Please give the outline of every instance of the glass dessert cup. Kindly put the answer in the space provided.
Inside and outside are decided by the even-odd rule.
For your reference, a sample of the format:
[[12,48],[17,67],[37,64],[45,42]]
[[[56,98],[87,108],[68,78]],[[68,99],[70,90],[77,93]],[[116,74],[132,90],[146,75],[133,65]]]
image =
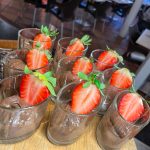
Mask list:
[[89,114],[83,115],[79,115],[72,112],[71,111],[70,107],[71,95],[72,91],[74,88],[79,82],[73,82],[63,87],[59,92],[57,96],[57,100],[56,105],[50,117],[49,124],[47,128],[47,136],[48,140],[54,144],[59,145],[65,145],[70,144],[74,142],[84,133],[86,128],[90,123],[94,117],[94,115],[97,113],[94,111]]
[[102,119],[99,123],[97,127],[96,134],[97,141],[100,147],[105,150],[119,150],[124,143],[125,143],[132,138],[139,132],[149,123],[150,119],[150,110],[149,106],[145,100],[143,99],[144,108],[145,110],[143,115],[136,121],[132,123],[125,120],[120,114],[118,110],[118,104],[122,97],[127,93],[129,93],[129,91],[123,91],[116,96],[113,102],[106,113],[105,114]]
[[[56,67],[58,62],[61,58],[65,57],[67,55],[65,53],[68,46],[69,46],[70,42],[73,38],[74,37],[65,37],[58,40],[58,42],[57,47],[55,52],[54,61],[54,67]],[[85,48],[82,53],[82,54],[78,56],[84,56],[86,53],[88,49],[88,46],[85,46]]]
[[[19,29],[18,36],[18,49],[30,49],[32,48],[34,43],[38,42],[39,41],[34,41],[34,37],[38,34],[41,33],[41,30],[37,28],[25,28],[20,30]],[[52,50],[53,48],[56,37],[51,37],[52,41],[52,45],[50,49],[48,50]],[[56,30],[57,32],[57,29],[52,25],[50,25],[49,28],[51,30]],[[46,41],[41,42],[43,43]]]
[[[24,70],[26,63],[26,55],[28,51],[29,50],[23,49],[21,50],[16,50],[12,52],[11,52],[4,57],[3,62],[3,78],[20,74],[24,74]],[[34,71],[38,71],[42,73],[49,71],[52,66],[52,63],[50,59],[49,62],[47,65],[40,68],[35,68]]]
[[55,76],[57,80],[56,94],[58,92],[60,88],[61,88],[69,83],[76,81],[78,81],[81,79],[78,76],[73,74],[72,72],[73,66],[77,59],[81,58],[80,56],[78,57],[68,56],[70,57],[64,57],[60,59],[57,65],[56,71],[55,72]]
[[[110,85],[109,81],[111,76],[112,76],[112,73],[118,69],[112,68],[109,69],[106,69],[103,73],[101,77],[101,79],[106,86],[104,90],[103,91],[104,95],[103,98],[102,103],[98,109],[98,115],[104,115],[104,114],[107,110],[113,101],[116,95],[121,92],[125,90],[129,90],[128,89],[124,89],[118,88],[114,86]],[[130,89],[132,87],[131,85]]]
[[33,134],[37,129],[40,125],[42,119],[43,119],[48,102],[48,98],[42,102],[38,104],[33,106],[29,106],[29,105],[25,103],[25,101],[20,99],[19,94],[19,88],[22,76],[23,75],[16,75],[18,76],[14,76],[6,78],[0,81],[0,115],[0,143],[13,143],[21,141],[27,138]]
[[[97,50],[94,50],[91,52],[90,57],[93,61],[95,65],[94,66],[94,70],[97,71],[103,72],[104,71],[110,68],[114,68],[114,66],[112,65],[108,66],[107,69],[98,68],[98,65],[99,63],[105,65],[105,63],[103,62],[98,61],[98,58],[101,53],[105,51],[106,50],[99,49],[95,49]],[[118,65],[120,63],[118,59],[118,63],[115,65]]]

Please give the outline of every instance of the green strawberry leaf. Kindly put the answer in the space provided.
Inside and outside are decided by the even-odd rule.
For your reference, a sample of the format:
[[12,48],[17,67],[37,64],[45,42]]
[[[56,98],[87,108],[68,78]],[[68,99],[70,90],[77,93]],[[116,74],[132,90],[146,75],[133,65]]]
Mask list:
[[32,70],[29,69],[27,65],[25,65],[24,72],[26,74],[32,74],[33,73]]
[[119,69],[121,68],[117,66],[119,65],[115,64],[114,67],[115,69]]
[[43,74],[47,77],[45,78],[47,78],[51,77],[53,74],[53,72],[51,71],[49,71]]
[[90,86],[91,82],[89,81],[83,84],[83,88],[88,88]]
[[40,41],[36,42],[36,48],[40,48],[41,47],[41,43],[39,42]]
[[52,57],[48,50],[44,50],[45,53],[48,59],[48,60],[52,59]]
[[46,87],[47,85],[47,87],[52,95],[55,96],[56,96],[56,94],[53,87],[49,82],[45,81],[43,82]]
[[134,85],[133,87],[133,83],[132,86],[129,91],[132,93],[133,91],[135,94],[136,91]]
[[78,76],[80,79],[88,81],[88,76],[82,72],[80,72],[79,71]]
[[47,80],[54,86],[52,87],[56,87],[56,78],[52,77],[48,77]]

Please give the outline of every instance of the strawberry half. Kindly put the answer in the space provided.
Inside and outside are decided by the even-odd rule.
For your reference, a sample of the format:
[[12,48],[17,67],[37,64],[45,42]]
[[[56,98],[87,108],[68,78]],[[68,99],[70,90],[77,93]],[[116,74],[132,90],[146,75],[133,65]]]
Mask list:
[[84,35],[81,39],[77,38],[76,38],[72,40],[71,40],[70,44],[67,48],[65,53],[67,57],[68,56],[82,56],[83,54],[84,49],[85,51],[85,45],[90,45],[90,44],[92,40],[88,35]]
[[101,95],[99,89],[95,86],[97,85],[91,84],[89,87],[85,88],[83,86],[84,83],[79,83],[81,84],[77,85],[73,91],[72,96],[71,108],[72,112],[79,114],[85,114],[89,113],[100,104],[101,99]]
[[[42,51],[43,50],[31,49],[33,50],[29,50],[26,56],[26,62],[29,69],[33,70],[41,68],[41,69],[38,71],[41,73],[45,73],[47,69],[46,67],[45,69],[46,64],[47,66],[49,62],[46,52],[46,50]],[[40,67],[44,67],[42,68]]]
[[36,104],[40,103],[46,99],[50,96],[50,93],[48,89],[42,82],[42,81],[33,75],[28,74],[23,76],[20,84],[20,98],[25,101],[26,101],[26,103],[32,106],[32,105],[36,105]]
[[144,107],[143,105],[142,98],[140,97],[141,96],[135,93],[128,93],[124,95],[120,101],[118,107],[119,112],[122,117],[129,122],[133,122],[138,120],[140,118],[144,111]]
[[93,66],[92,62],[90,61],[91,60],[86,57],[80,57],[82,58],[78,58],[73,65],[72,72],[75,76],[76,75],[80,72],[83,72],[84,74],[88,74],[92,72]]
[[132,85],[133,80],[132,76],[130,72],[127,68],[121,68],[123,69],[119,69],[114,72],[113,73],[110,79],[110,85],[111,85],[118,88],[122,89],[126,89],[131,87]]
[[49,50],[52,46],[52,41],[51,37],[56,36],[58,33],[54,30],[50,30],[45,26],[46,27],[42,26],[41,27],[41,33],[36,35],[34,38],[33,47],[34,48],[36,48],[37,43],[40,42],[41,43],[40,48],[41,49],[45,50]]
[[110,50],[106,50],[100,54],[96,63],[96,66],[99,71],[103,71],[109,68],[111,68],[116,64],[118,63],[119,59],[121,56],[118,56],[120,55],[115,52],[116,51]]

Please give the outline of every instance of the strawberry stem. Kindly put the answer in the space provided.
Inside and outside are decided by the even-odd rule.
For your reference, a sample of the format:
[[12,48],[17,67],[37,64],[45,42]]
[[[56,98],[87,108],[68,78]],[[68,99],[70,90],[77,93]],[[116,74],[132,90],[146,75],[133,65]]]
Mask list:
[[90,86],[90,84],[95,84],[96,86],[100,91],[103,96],[102,90],[105,88],[105,84],[101,83],[97,78],[99,75],[99,73],[92,73],[89,75],[84,74],[83,72],[79,72],[78,75],[79,78],[85,81],[87,81],[83,84],[83,88],[86,88]]
[[47,36],[54,37],[58,35],[59,33],[60,32],[56,32],[58,31],[53,29],[54,30],[48,30],[50,29],[46,26],[43,26],[42,24],[41,29],[41,33],[45,34]]
[[85,35],[80,39],[83,44],[86,45],[91,45],[92,40],[89,35]]

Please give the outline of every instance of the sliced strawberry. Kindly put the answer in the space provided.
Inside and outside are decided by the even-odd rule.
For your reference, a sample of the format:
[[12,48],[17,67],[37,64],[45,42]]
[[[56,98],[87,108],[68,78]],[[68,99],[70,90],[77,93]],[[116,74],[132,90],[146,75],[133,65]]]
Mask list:
[[81,84],[77,85],[73,91],[72,96],[71,108],[72,112],[79,114],[85,114],[89,113],[99,105],[101,101],[101,95],[99,90],[96,86],[95,84],[90,84],[90,86],[86,88],[83,88],[83,84],[85,83],[79,83]]
[[52,39],[48,36],[44,34],[41,33],[39,34],[34,37],[33,48],[36,48],[36,45],[39,41],[41,43],[40,48],[44,50],[45,48],[45,50],[49,50],[51,48],[52,44]]
[[27,74],[29,75],[24,75],[22,78],[20,85],[20,98],[25,101],[26,101],[26,103],[32,106],[33,105],[35,105],[43,101],[50,96],[50,93],[47,87],[43,84],[41,80],[40,80],[36,77],[33,75],[31,75]]
[[139,119],[143,113],[144,112],[144,108],[143,104],[142,99],[138,94],[134,93],[127,93],[127,94],[123,96],[119,103],[118,108],[120,115],[126,120],[130,122],[133,122]]
[[28,68],[32,70],[42,68],[40,67],[45,67],[43,68],[39,70],[37,70],[41,73],[45,73],[47,69],[46,68],[45,66],[48,65],[49,62],[47,57],[45,51],[38,50],[35,49],[29,50],[26,56],[26,61],[28,67],[30,67]]
[[103,71],[109,68],[111,68],[116,64],[118,63],[118,55],[115,51],[109,50],[107,50],[105,51],[100,54],[96,63],[96,66],[99,71]]
[[110,85],[114,86],[121,89],[126,89],[131,87],[132,86],[132,82],[133,82],[132,76],[130,72],[127,68],[124,68],[117,70],[114,72],[113,73],[110,79]]
[[82,56],[83,54],[84,49],[85,51],[85,45],[90,45],[91,40],[89,36],[88,35],[84,35],[81,39],[76,38],[71,41],[69,46],[67,47],[66,51],[65,55],[66,53],[66,56]]
[[55,30],[49,30],[49,28],[45,26],[45,28],[42,24],[41,29],[41,33],[36,35],[34,38],[33,47],[34,48],[36,48],[38,43],[40,43],[40,44],[39,48],[43,50],[49,50],[52,46],[52,41],[51,37],[54,37],[59,33]]
[[92,72],[93,66],[92,62],[87,58],[85,57],[80,57],[82,58],[78,58],[73,65],[72,72],[75,76],[76,75],[80,72],[83,72],[84,74],[88,74]]

